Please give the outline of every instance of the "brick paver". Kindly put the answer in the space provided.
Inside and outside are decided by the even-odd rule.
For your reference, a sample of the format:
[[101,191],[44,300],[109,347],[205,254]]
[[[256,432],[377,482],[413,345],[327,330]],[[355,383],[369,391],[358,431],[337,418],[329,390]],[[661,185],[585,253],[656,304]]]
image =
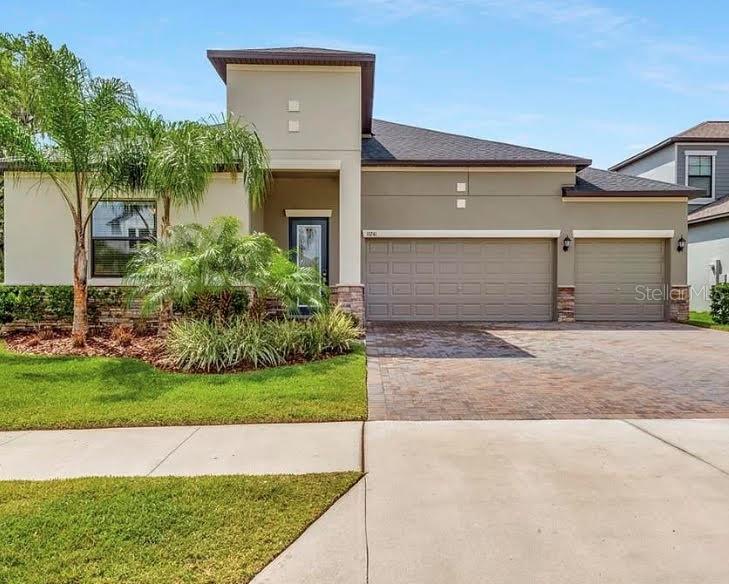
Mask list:
[[628,418],[678,418],[729,417],[729,333],[670,323],[600,324],[370,323],[367,333],[369,418],[376,420]]

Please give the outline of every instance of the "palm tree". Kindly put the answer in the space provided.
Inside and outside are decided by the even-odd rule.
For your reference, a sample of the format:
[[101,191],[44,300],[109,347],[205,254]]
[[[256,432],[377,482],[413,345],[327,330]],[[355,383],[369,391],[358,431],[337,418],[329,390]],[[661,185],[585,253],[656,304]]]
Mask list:
[[[233,292],[242,287],[253,289],[257,298],[274,298],[291,310],[296,310],[300,301],[316,309],[324,305],[324,297],[322,280],[316,269],[299,267],[265,234],[241,235],[239,221],[234,217],[218,217],[208,227],[195,224],[171,226],[168,236],[145,246],[131,259],[125,281],[142,299],[144,312],[157,311],[173,303],[184,305],[203,299],[206,305],[216,307],[215,314],[225,314]],[[250,305],[251,317],[260,318],[259,309],[255,302]]]
[[269,179],[268,153],[256,132],[230,116],[219,120],[212,118],[208,123],[188,121],[168,122],[150,111],[140,110],[135,117],[132,141],[139,157],[139,172],[131,177],[130,187],[150,193],[162,202],[160,223],[162,235],[167,236],[171,227],[170,208],[190,207],[196,210],[203,201],[206,190],[215,172],[222,171],[229,173],[233,180],[242,171],[245,186],[251,205],[255,208],[263,203]]
[[35,171],[50,179],[66,203],[73,220],[74,238],[73,271],[74,309],[72,333],[74,346],[85,346],[88,325],[87,306],[87,281],[88,259],[86,245],[86,232],[94,209],[101,200],[119,193],[126,178],[119,165],[122,161],[117,143],[136,103],[135,96],[129,85],[118,79],[105,79],[93,77],[82,61],[64,45],[55,50],[45,37],[33,35],[19,36],[4,34],[0,36],[0,49],[28,86],[32,101],[32,124],[6,112],[0,112],[0,149],[15,160],[18,168]]

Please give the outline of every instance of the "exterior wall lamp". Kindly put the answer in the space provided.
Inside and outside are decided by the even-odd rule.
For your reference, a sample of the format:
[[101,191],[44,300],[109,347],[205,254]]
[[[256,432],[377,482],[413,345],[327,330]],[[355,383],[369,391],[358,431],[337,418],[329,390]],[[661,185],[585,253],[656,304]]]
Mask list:
[[570,249],[572,241],[568,234],[567,236],[565,236],[562,243],[563,251],[566,252]]
[[680,253],[684,251],[686,247],[686,242],[685,237],[681,236],[677,243],[677,251]]

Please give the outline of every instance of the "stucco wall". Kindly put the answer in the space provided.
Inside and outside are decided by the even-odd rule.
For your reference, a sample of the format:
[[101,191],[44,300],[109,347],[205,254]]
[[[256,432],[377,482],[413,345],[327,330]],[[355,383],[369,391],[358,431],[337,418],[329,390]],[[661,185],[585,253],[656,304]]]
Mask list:
[[[72,269],[74,240],[72,219],[68,208],[52,182],[29,173],[6,174],[5,196],[5,284],[70,284],[72,280]],[[173,224],[194,222],[207,223],[216,216],[231,215],[240,218],[244,233],[249,230],[249,214],[246,194],[240,177],[234,182],[227,173],[214,176],[207,193],[204,203],[197,212],[190,209],[172,209],[171,216]],[[94,278],[89,280],[90,284],[111,285],[119,283],[119,278]]]
[[337,176],[326,176],[308,177],[304,175],[275,176],[263,210],[263,230],[274,238],[281,248],[289,249],[288,219],[285,214],[286,209],[307,210],[305,209],[328,210],[332,212],[329,222],[329,262],[328,271],[330,283],[339,282],[339,189]]
[[[706,311],[710,306],[709,295],[711,286],[718,282],[725,282],[729,273],[729,218],[692,225],[689,230],[688,245],[688,279],[692,289],[690,304],[691,310]],[[720,263],[720,271],[717,275],[712,271],[711,266],[716,264],[717,259]]]
[[[674,230],[677,238],[687,233],[686,217],[687,207],[686,202],[577,202],[562,198],[561,187],[573,180],[573,174],[566,172],[526,172],[510,171],[500,172],[366,171],[363,175],[363,230],[410,229],[558,229],[566,234],[576,230]],[[671,283],[677,285],[686,283],[686,254],[679,254],[672,244],[667,266]],[[558,254],[558,285],[574,285],[574,251]],[[468,182],[468,193],[457,193],[457,182]],[[456,208],[456,199],[466,199],[466,209]]]
[[[227,98],[228,110],[243,117],[255,126],[267,147],[272,151],[283,150],[359,150],[361,138],[360,87],[361,72],[359,67],[227,65]],[[300,112],[288,112],[289,100],[299,101]],[[299,132],[289,132],[288,120],[299,121],[300,127]]]

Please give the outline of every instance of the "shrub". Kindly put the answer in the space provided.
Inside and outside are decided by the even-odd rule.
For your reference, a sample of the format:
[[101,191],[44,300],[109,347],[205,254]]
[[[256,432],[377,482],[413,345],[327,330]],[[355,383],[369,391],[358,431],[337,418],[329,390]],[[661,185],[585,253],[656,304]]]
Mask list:
[[[218,217],[208,227],[195,224],[173,226],[168,236],[154,243],[142,246],[130,261],[125,281],[134,287],[134,291],[142,300],[142,308],[146,312],[165,310],[170,306],[203,308],[210,305],[209,299],[228,299],[238,290],[249,288],[257,293],[251,303],[246,300],[249,315],[262,319],[266,314],[265,306],[267,299],[274,299],[293,312],[302,304],[318,309],[325,304],[324,287],[319,272],[313,268],[300,267],[267,235],[258,233],[250,235],[240,234],[240,222],[235,217]],[[217,314],[206,314],[205,318],[219,318]]]
[[713,321],[718,324],[729,324],[729,284],[725,283],[721,284],[717,284],[712,287],[710,296],[711,300],[710,310]]
[[227,322],[195,319],[182,319],[172,324],[167,339],[167,349],[175,364],[183,370],[213,372],[242,367],[269,367],[302,360],[312,360],[327,355],[349,352],[361,333],[353,319],[339,308],[319,314],[308,320],[286,320],[263,321],[239,317]]
[[[71,286],[63,285],[0,285],[0,323],[9,323],[15,321],[25,321],[36,323],[49,319],[59,321],[71,322],[73,314],[73,290]],[[90,287],[88,291],[89,305],[89,316],[93,320],[106,310],[123,306],[127,290],[117,287]]]
[[134,333],[132,325],[126,324],[121,324],[114,327],[111,332],[111,339],[123,347],[131,345],[134,337]]

